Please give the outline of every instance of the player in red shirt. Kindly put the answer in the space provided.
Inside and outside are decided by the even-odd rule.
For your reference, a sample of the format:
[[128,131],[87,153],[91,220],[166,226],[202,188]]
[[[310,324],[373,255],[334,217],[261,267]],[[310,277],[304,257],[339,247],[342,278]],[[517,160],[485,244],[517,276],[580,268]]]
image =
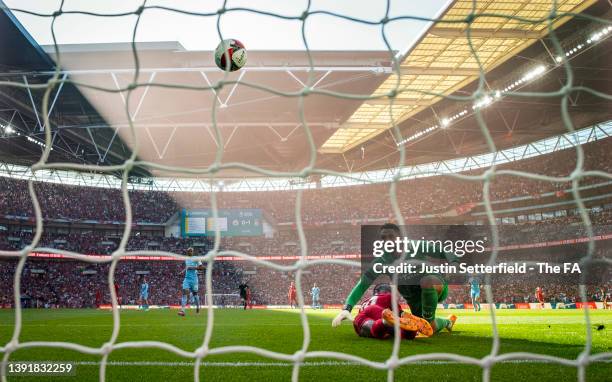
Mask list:
[[537,287],[535,292],[536,298],[538,301],[540,305],[540,308],[544,308],[544,298],[543,291],[541,287]]
[[97,289],[95,295],[95,304],[96,308],[100,308],[100,306],[102,303],[102,293],[100,289]]
[[291,282],[289,287],[288,296],[289,304],[291,307],[292,309],[295,305],[295,307],[298,307],[297,296],[296,288],[294,282]]
[[246,293],[246,295],[245,310],[247,306],[248,307],[251,309],[253,308],[251,300],[251,292],[250,287],[247,286]]
[[[390,338],[393,335],[395,318],[392,311],[392,304],[391,287],[387,284],[379,284],[374,289],[374,294],[371,298],[361,305],[360,311],[353,321],[353,326],[358,336],[382,339]],[[401,335],[403,339],[414,339],[419,332],[427,336],[433,335],[433,330],[431,326],[426,320],[404,312],[398,303],[399,323],[401,331]]]
[[116,280],[114,283],[114,287],[117,300],[117,303],[120,309],[122,306],[122,299],[120,295],[120,291],[118,282]]

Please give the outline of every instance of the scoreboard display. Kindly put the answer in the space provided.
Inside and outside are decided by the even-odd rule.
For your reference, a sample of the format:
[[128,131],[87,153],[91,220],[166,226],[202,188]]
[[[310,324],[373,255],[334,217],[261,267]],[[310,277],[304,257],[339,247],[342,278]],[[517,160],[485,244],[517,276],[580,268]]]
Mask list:
[[217,228],[219,229],[221,236],[258,236],[263,234],[262,213],[261,209],[218,209],[217,218],[214,217],[212,209],[197,209],[191,210],[183,209],[181,212],[181,237],[214,236]]

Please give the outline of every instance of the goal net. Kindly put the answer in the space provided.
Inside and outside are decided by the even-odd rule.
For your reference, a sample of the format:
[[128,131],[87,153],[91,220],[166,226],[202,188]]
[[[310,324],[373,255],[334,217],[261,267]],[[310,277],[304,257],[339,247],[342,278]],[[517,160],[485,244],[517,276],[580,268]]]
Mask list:
[[221,294],[214,293],[210,294],[205,294],[204,299],[204,305],[207,306],[211,305],[214,307],[227,308],[231,308],[242,307],[243,303],[241,297],[237,294]]
[[[128,251],[127,246],[133,228],[133,213],[128,192],[131,172],[137,167],[171,172],[187,176],[210,177],[211,181],[219,171],[240,170],[268,178],[302,178],[332,176],[359,183],[370,183],[368,179],[356,179],[349,173],[317,168],[315,164],[320,151],[312,138],[308,120],[304,116],[304,99],[316,96],[364,102],[357,111],[357,119],[372,114],[380,115],[380,120],[371,126],[384,126],[392,135],[400,159],[389,168],[388,194],[394,220],[401,226],[406,222],[397,200],[397,184],[407,176],[401,171],[393,171],[406,165],[407,144],[435,130],[445,128],[468,113],[473,115],[491,153],[498,152],[498,147],[483,116],[486,106],[503,97],[513,97],[527,101],[534,97],[549,97],[551,102],[558,103],[560,115],[567,133],[576,131],[570,113],[571,96],[583,91],[610,102],[612,96],[575,83],[570,60],[573,54],[596,44],[612,30],[612,21],[580,13],[593,1],[522,1],[515,7],[512,2],[454,1],[450,10],[430,19],[414,15],[390,16],[393,1],[386,1],[386,16],[376,20],[355,17],[308,5],[289,14],[281,14],[253,8],[233,7],[227,2],[216,11],[207,13],[149,4],[145,0],[139,7],[124,12],[98,13],[84,9],[64,8],[63,3],[56,10],[42,13],[26,9],[1,7],[15,14],[25,14],[49,21],[55,42],[54,27],[59,20],[78,14],[94,17],[115,18],[131,16],[133,67],[133,79],[129,84],[112,88],[77,82],[63,73],[61,45],[55,44],[56,70],[45,84],[0,80],[0,88],[44,90],[40,116],[45,133],[44,148],[38,161],[30,167],[29,189],[36,220],[36,228],[32,242],[19,251],[0,251],[0,256],[17,260],[14,281],[15,322],[10,340],[0,345],[2,381],[6,382],[6,364],[16,351],[34,347],[55,347],[101,356],[99,379],[105,381],[109,357],[117,349],[162,349],[194,359],[194,379],[198,382],[203,361],[209,356],[234,352],[245,352],[293,364],[292,380],[299,381],[300,369],[306,360],[316,358],[352,362],[388,372],[388,380],[394,380],[395,370],[401,366],[422,361],[443,360],[475,365],[482,368],[483,381],[490,381],[492,368],[499,362],[526,360],[548,362],[575,367],[579,381],[585,381],[585,369],[593,362],[612,357],[612,352],[591,354],[591,330],[589,309],[585,304],[586,341],[583,352],[575,359],[525,352],[501,353],[495,308],[490,310],[493,338],[490,353],[481,359],[452,353],[430,353],[400,357],[400,336],[394,336],[392,352],[386,362],[378,362],[341,352],[311,350],[309,319],[304,309],[307,304],[302,274],[312,268],[328,264],[357,269],[362,265],[356,261],[324,258],[310,259],[302,217],[302,190],[297,190],[294,215],[299,241],[300,258],[288,265],[261,259],[236,250],[221,250],[219,226],[215,228],[214,248],[205,255],[196,257],[206,264],[205,280],[207,321],[205,335],[196,351],[187,351],[167,343],[156,341],[118,342],[121,322],[116,292],[111,286],[113,329],[107,343],[98,348],[65,342],[45,342],[29,343],[22,340],[21,276],[30,252],[45,250],[39,244],[43,230],[43,216],[34,187],[36,173],[47,170],[64,170],[103,173],[121,173],[121,190],[125,211],[125,221],[122,239],[109,257],[97,257],[56,249],[49,251],[86,263],[109,263],[108,285],[114,285],[116,265],[127,255],[160,255],[186,260],[183,254],[148,250]],[[208,92],[238,84],[242,87],[262,91],[274,96],[294,99],[300,110],[302,131],[310,142],[303,156],[308,159],[302,169],[294,173],[274,171],[248,163],[224,162],[224,140],[216,121],[219,104],[213,101],[211,116],[213,134],[218,144],[213,163],[204,168],[172,167],[139,159],[139,151],[143,144],[135,132],[133,92],[158,87]],[[239,12],[300,24],[302,30],[303,48],[309,62],[302,88],[298,91],[287,91],[244,80],[231,79],[227,73],[220,79],[204,85],[168,83],[154,79],[143,82],[136,38],[141,21],[151,12],[164,12],[218,20],[219,24],[226,15]],[[215,322],[214,305],[239,305],[234,295],[214,294],[212,276],[215,261],[218,256],[233,256],[258,266],[285,272],[294,272],[303,336],[302,347],[291,355],[251,346],[211,347]],[[52,131],[49,115],[56,89],[68,83],[95,93],[121,93],[125,100],[125,112],[131,137],[135,139],[131,156],[120,165],[102,165],[50,162]],[[331,23],[342,21],[376,27],[388,50],[392,72],[382,86],[372,94],[332,91],[316,87],[313,74],[316,67],[308,42],[308,20],[321,15],[328,17]],[[462,47],[446,45],[448,52],[461,48],[469,53],[467,61],[478,74],[470,94],[455,92],[465,84],[458,80],[445,89],[434,82],[418,83],[404,75],[425,72],[426,55],[411,63],[397,54],[387,39],[387,29],[401,20],[432,22],[448,43],[460,37],[466,42]],[[493,247],[489,261],[495,263],[499,236],[490,195],[491,182],[496,178],[508,176],[553,183],[571,182],[571,191],[585,231],[590,240],[588,258],[593,256],[595,246],[591,221],[579,189],[581,180],[586,177],[599,177],[612,181],[612,175],[604,171],[587,171],[584,167],[584,152],[580,144],[575,144],[576,167],[568,177],[496,168],[496,160],[487,168],[476,174],[449,173],[439,168],[440,174],[466,182],[480,182]],[[535,35],[549,37],[547,67],[536,67],[524,77],[499,89],[491,87],[485,75],[496,60],[495,52],[502,50],[505,54],[515,54],[525,47],[523,37],[533,41]],[[424,95],[431,100],[451,100],[468,106],[444,117],[430,127],[406,133],[398,128],[403,116],[413,107],[405,98],[406,94]],[[588,20],[597,26],[590,35],[570,46],[563,46],[555,30],[572,17]],[[521,91],[521,85],[554,67],[566,70],[566,80],[550,92]],[[217,190],[213,188],[210,201],[214,219],[218,217]],[[493,303],[493,289],[486,281],[484,301]],[[588,301],[586,287],[580,284],[580,294],[583,301]],[[218,40],[230,38],[218,27]],[[340,126],[339,131],[352,134],[348,125]],[[394,288],[393,299],[398,302],[399,296]],[[515,35],[505,31],[506,27],[515,31]],[[507,5],[506,11],[495,3]],[[504,41],[495,42],[496,35]]]

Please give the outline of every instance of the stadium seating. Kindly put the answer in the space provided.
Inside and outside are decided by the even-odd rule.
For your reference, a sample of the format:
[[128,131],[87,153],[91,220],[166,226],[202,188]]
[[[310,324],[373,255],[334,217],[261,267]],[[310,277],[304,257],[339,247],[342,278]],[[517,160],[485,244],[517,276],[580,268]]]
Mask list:
[[[386,218],[392,215],[388,192],[389,184],[378,184],[351,187],[329,188],[304,191],[302,215],[304,223],[344,222],[365,217],[369,219]],[[45,183],[35,183],[44,218],[122,222],[126,218],[120,190],[89,187],[82,187]],[[398,190],[398,200],[404,216],[440,213],[459,206],[482,201],[482,183],[441,176],[433,182],[428,178],[401,181]],[[164,223],[182,207],[193,208],[210,208],[209,195],[202,193],[143,191],[130,191],[130,198],[135,222]],[[294,221],[295,192],[286,191],[262,192],[227,192],[218,194],[218,204],[220,208],[261,208],[279,223]],[[507,176],[500,176],[491,183],[491,200],[499,200],[524,196],[537,196],[544,193],[566,190],[572,185],[568,182],[554,183]],[[568,176],[575,167],[575,150],[565,150],[501,166],[533,173],[545,173],[550,176]],[[0,210],[2,215],[32,217],[33,211],[26,181],[0,177]],[[612,139],[583,145],[586,154],[585,169],[612,171],[612,165],[604,159],[612,147]],[[594,177],[581,180],[581,185],[603,183],[604,179]]]
[[[372,185],[304,191],[303,218],[308,227],[306,234],[310,255],[358,254],[360,250],[360,227],[350,221],[365,216],[369,219],[389,219],[391,211],[387,195],[388,184]],[[109,301],[107,280],[108,264],[95,265],[66,260],[32,259],[27,262],[22,279],[22,295],[30,306],[89,307]],[[125,218],[119,190],[40,183],[36,183],[36,189],[45,219],[108,221],[120,222]],[[482,201],[482,183],[468,182],[448,177],[438,177],[435,181],[418,179],[400,182],[398,198],[404,216],[443,212],[453,207]],[[252,286],[254,302],[262,304],[287,304],[286,288],[295,275],[255,266],[247,262],[219,261],[215,266],[213,279],[214,293],[236,293],[239,282],[246,281]],[[177,288],[182,263],[175,261],[121,261],[114,277],[122,287],[120,293],[125,304],[137,299],[138,271],[146,271],[151,287],[151,301],[156,304],[176,304],[179,298]],[[0,177],[0,210],[10,230],[0,232],[0,250],[19,250],[31,241],[33,233],[19,229],[25,216],[27,222],[33,215],[26,181]],[[208,195],[202,194],[131,191],[130,195],[135,221],[162,224],[182,207],[210,207]],[[261,208],[278,222],[291,222],[294,218],[295,191],[224,193],[219,194],[219,206],[227,208]],[[108,255],[116,249],[120,238],[118,231],[111,235],[105,231],[88,230],[81,232],[61,233],[56,230],[46,230],[38,246],[67,250],[87,254]],[[299,254],[299,237],[291,225],[278,229],[274,237],[228,237],[222,239],[221,249],[235,249],[257,256],[290,256]],[[305,288],[316,282],[321,288],[322,301],[327,304],[340,304],[359,275],[359,270],[332,265],[306,269],[303,280]],[[567,189],[569,184],[532,181],[510,177],[498,177],[491,185],[492,200],[532,196],[537,204],[537,195]],[[545,222],[531,221],[513,228],[542,226],[542,230],[530,229],[533,240],[577,238],[585,235],[580,216],[568,214]],[[569,175],[575,164],[575,151],[566,150],[514,163],[504,167],[538,173],[546,169],[548,175]],[[207,239],[189,239],[135,234],[129,240],[127,250],[161,250],[180,253],[197,242],[204,253],[213,244]],[[494,282],[504,284],[504,288],[494,288],[496,301],[508,303],[535,301],[534,292],[536,285],[531,282],[499,277]],[[602,159],[612,147],[612,142],[606,140],[585,145],[586,167],[612,172],[611,163]],[[12,288],[15,260],[0,262],[0,306],[12,304]],[[546,287],[547,296],[566,302],[576,301],[578,294],[575,286],[565,285],[559,281]],[[589,212],[597,234],[610,233],[608,227],[612,220],[612,212],[605,209]],[[467,286],[457,285],[450,289],[448,303],[464,303],[467,295]],[[501,235],[502,244],[516,244],[521,235]],[[581,185],[601,183],[606,180],[594,178],[582,180]],[[328,285],[331,279],[346,279],[343,283]],[[335,223],[327,228],[318,225],[323,222]],[[588,290],[596,297],[598,292],[594,287]],[[514,227],[501,227],[504,231]]]

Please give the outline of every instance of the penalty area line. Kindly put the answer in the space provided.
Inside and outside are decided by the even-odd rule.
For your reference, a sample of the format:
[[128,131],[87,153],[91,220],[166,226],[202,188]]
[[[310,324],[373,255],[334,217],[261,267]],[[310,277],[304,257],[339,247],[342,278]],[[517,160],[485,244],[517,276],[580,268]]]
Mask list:
[[[106,366],[120,367],[143,366],[168,367],[193,367],[195,362],[186,361],[182,362],[144,361],[108,361]],[[293,367],[295,363],[287,362],[202,362],[200,366],[207,367]],[[367,366],[358,362],[344,361],[308,361],[301,363],[300,367],[342,366]],[[467,364],[459,361],[439,360],[427,360],[425,361],[412,362],[407,365],[438,365]],[[526,359],[524,360],[509,360],[496,362],[496,364],[531,364],[535,363],[550,364],[555,364],[555,362],[540,360],[534,360]],[[62,361],[71,363],[78,366],[98,366],[102,363],[98,361]],[[604,359],[591,362],[593,363],[612,363],[612,359]]]

